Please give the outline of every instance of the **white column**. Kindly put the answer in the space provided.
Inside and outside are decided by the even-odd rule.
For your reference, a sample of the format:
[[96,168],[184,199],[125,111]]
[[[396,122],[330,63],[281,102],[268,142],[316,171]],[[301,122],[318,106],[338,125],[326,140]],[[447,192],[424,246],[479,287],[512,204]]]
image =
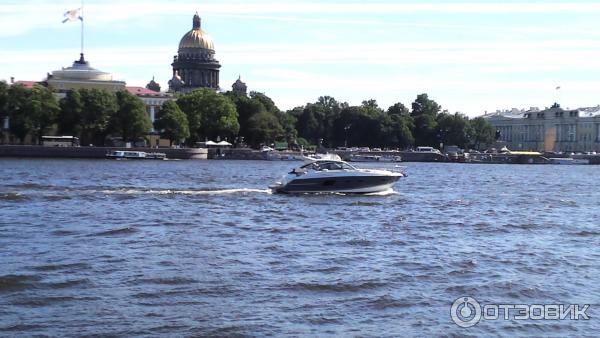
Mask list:
[[[150,118],[152,123],[156,122],[155,121],[155,106],[150,106]],[[155,131],[153,125],[152,126],[151,131],[153,132]]]

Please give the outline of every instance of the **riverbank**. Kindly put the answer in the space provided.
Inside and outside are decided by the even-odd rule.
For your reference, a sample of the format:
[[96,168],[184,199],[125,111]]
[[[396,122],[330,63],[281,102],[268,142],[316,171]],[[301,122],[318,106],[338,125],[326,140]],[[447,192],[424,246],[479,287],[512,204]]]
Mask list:
[[37,158],[68,158],[97,159],[106,158],[106,154],[112,151],[118,150],[156,152],[165,153],[168,159],[191,159],[206,160],[208,157],[208,151],[204,148],[184,148],[180,149],[166,148],[133,148],[111,147],[52,147],[21,145],[0,145],[0,157],[14,157]]
[[[67,158],[98,159],[105,158],[107,153],[118,150],[153,152],[165,153],[168,159],[219,160],[267,160],[272,159],[267,152],[245,148],[142,148],[98,147],[55,147],[8,145],[0,145],[0,157],[45,158]],[[589,164],[600,165],[600,155],[589,155],[585,154],[575,155],[529,154],[510,153],[492,154],[471,154],[467,157],[460,157],[454,158],[438,153],[406,151],[388,151],[354,152],[332,150],[331,152],[337,154],[344,160],[349,161],[352,154],[379,156],[400,156],[403,162],[459,162],[489,164],[551,164],[550,158],[569,158],[581,160],[587,160]],[[285,158],[301,157],[302,152],[279,152]]]

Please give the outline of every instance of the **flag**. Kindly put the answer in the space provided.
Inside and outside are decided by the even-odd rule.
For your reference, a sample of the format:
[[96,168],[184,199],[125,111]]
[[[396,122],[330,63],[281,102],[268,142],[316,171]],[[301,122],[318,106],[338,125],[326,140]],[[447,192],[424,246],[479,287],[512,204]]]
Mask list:
[[81,8],[77,8],[79,9],[75,9],[65,12],[63,16],[64,16],[64,20],[61,22],[64,23],[68,21],[75,21],[79,20],[83,21],[83,19],[81,15],[80,14]]

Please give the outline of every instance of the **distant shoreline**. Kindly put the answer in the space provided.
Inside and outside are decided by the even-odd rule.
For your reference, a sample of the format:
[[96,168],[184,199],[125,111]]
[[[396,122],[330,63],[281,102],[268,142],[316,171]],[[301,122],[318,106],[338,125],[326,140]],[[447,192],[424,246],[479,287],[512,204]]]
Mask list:
[[[167,159],[200,160],[269,160],[267,153],[263,151],[246,148],[136,148],[110,147],[54,147],[31,145],[0,145],[0,158],[10,157],[15,158],[55,158],[88,159],[105,159],[107,153],[116,150],[122,150],[165,153]],[[547,157],[540,155],[506,154],[478,154],[465,163],[478,164],[550,164]],[[440,154],[424,153],[409,151],[372,151],[370,152],[358,152],[363,155],[386,156],[400,156],[403,162],[461,163],[465,162]],[[573,155],[572,158],[587,159],[590,165],[600,165],[600,155]],[[345,160],[349,160],[352,152],[337,150],[331,150]],[[556,155],[557,158],[568,156]],[[297,155],[301,152],[292,152]]]
[[27,145],[0,145],[0,157],[42,158],[70,158],[93,159],[101,159],[106,158],[106,154],[115,150],[123,150],[165,153],[169,159],[191,159],[206,160],[208,155],[207,149],[203,148],[184,148],[180,149],[172,148],[134,148],[112,147],[54,147]]

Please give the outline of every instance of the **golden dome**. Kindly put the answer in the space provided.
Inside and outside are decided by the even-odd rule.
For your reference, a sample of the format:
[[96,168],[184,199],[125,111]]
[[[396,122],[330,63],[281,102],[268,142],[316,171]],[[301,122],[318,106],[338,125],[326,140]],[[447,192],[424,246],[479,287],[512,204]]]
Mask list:
[[184,35],[181,40],[179,44],[179,49],[193,48],[197,48],[214,50],[214,44],[212,40],[209,35],[200,29],[200,16],[196,13],[193,19],[193,29]]

